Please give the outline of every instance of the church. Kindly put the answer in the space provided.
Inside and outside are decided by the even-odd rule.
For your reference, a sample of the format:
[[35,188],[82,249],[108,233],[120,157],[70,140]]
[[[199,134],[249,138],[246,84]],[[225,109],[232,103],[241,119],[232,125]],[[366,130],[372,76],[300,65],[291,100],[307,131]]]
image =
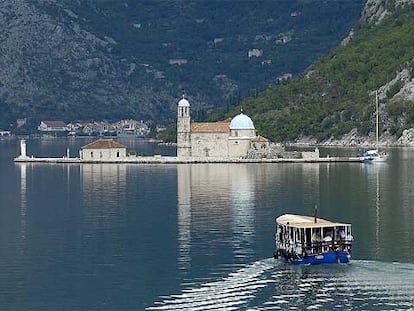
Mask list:
[[190,113],[191,109],[189,101],[184,97],[178,102],[177,121],[177,157],[181,158],[186,157],[212,157],[235,158],[247,157],[250,150],[264,149],[268,149],[270,141],[262,136],[256,136],[256,131],[252,120],[242,112],[232,119],[218,122],[192,122]]

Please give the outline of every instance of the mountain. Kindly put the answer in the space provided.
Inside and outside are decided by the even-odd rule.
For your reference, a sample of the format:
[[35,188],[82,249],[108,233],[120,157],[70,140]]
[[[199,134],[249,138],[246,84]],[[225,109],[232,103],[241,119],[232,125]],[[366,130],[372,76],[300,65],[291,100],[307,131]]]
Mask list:
[[250,95],[255,95],[269,86],[277,84],[280,77],[300,74],[318,57],[327,53],[344,38],[359,16],[363,5],[363,0],[349,0],[326,1],[319,0],[247,1],[187,0],[164,1],[102,0],[12,0],[0,2],[0,116],[0,128],[10,128],[17,118],[27,118],[34,128],[40,119],[79,120],[103,119],[114,120],[124,118],[151,119],[160,122],[171,122],[175,119],[176,101],[184,89],[192,101],[195,118],[204,118],[212,109],[229,106]]
[[[321,57],[299,76],[281,85],[269,88],[255,97],[250,97],[243,102],[243,109],[254,119],[259,133],[276,141],[358,144],[374,142],[376,121],[375,108],[375,93],[379,94],[381,136],[383,143],[395,142],[402,135],[414,134],[406,130],[414,128],[414,35],[414,0],[368,0],[365,5],[359,21],[346,39],[336,48],[326,55]],[[228,115],[234,114],[240,108],[236,107]]]

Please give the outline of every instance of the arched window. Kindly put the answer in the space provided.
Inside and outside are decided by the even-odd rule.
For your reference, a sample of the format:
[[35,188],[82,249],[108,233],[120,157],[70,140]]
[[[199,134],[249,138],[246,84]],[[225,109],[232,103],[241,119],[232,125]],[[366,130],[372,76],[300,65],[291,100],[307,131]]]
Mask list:
[[117,155],[115,156],[120,157],[120,155],[119,151],[117,151]]
[[93,156],[93,152],[90,153],[91,158],[93,158],[94,154]]

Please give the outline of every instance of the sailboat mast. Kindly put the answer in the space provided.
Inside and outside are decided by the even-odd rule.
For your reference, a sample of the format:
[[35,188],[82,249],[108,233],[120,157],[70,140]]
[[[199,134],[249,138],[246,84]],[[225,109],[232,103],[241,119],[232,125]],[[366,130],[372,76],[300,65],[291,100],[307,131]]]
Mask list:
[[376,122],[376,145],[378,148],[379,134],[379,110],[378,95],[378,91],[376,91]]

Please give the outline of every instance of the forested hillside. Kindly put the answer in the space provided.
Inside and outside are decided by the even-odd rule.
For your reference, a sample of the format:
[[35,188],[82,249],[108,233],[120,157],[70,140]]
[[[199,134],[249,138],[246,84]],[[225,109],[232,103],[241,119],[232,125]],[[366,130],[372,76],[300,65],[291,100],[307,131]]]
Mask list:
[[321,1],[317,0],[259,1],[177,0],[173,1],[91,0],[14,0],[0,2],[0,128],[12,128],[16,118],[26,118],[35,127],[40,119],[80,120],[133,118],[169,122],[174,122],[176,100],[184,89],[191,98],[195,119],[203,119],[211,109],[238,103],[244,97],[257,94],[269,86],[278,84],[278,77],[301,74],[317,57],[325,54],[340,43],[360,15],[364,0]]
[[[306,138],[315,139],[320,142],[332,139],[338,139],[354,130],[358,136],[373,136],[375,129],[375,92],[378,91],[380,104],[380,130],[383,137],[393,136],[398,139],[403,130],[414,127],[414,83],[412,79],[414,71],[414,1],[373,0],[368,2],[363,15],[353,34],[348,39],[348,43],[333,50],[327,55],[322,57],[300,76],[282,85],[270,88],[262,93],[256,98],[252,97],[243,102],[243,108],[255,121],[260,133],[276,141],[297,141]],[[234,114],[240,108],[236,107],[228,115]]]

